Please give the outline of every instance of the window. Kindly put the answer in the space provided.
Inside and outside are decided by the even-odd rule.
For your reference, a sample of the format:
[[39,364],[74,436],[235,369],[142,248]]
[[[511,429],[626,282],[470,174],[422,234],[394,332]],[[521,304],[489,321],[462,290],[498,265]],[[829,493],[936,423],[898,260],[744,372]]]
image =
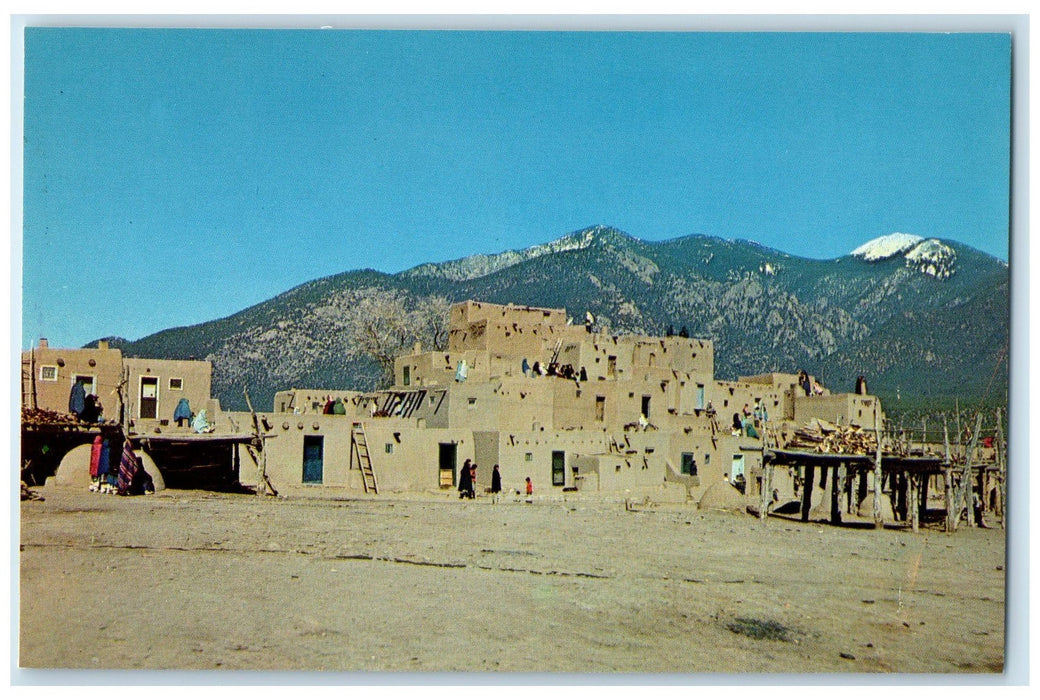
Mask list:
[[595,396],[595,420],[602,423],[605,419],[605,396]]
[[608,378],[613,378],[616,373],[616,363],[617,359],[616,356],[608,356],[607,370],[607,374]]
[[710,464],[710,460],[711,456],[710,453],[705,453],[704,460],[705,464]]
[[685,452],[681,454],[681,469],[680,473],[684,475],[697,476],[697,465],[695,461],[693,453]]
[[641,414],[649,421],[651,417],[650,410],[651,397],[644,395],[641,402]]
[[411,382],[411,374],[410,370],[411,370],[410,366],[406,365],[403,368],[403,382],[402,382],[404,386],[409,386]]
[[388,454],[393,454],[394,450],[394,446],[393,443],[385,443],[385,453]]
[[528,452],[526,453],[525,454],[525,462],[532,462],[533,460],[533,453],[529,452]]
[[183,380],[180,378],[169,378],[169,390],[183,390]]
[[81,384],[83,387],[86,394],[96,394],[96,384],[95,377],[90,375],[75,375],[74,379],[74,383]]
[[45,381],[58,381],[58,366],[40,366],[40,380]]
[[468,406],[472,407],[475,406],[477,399],[474,397],[469,397],[468,400]]

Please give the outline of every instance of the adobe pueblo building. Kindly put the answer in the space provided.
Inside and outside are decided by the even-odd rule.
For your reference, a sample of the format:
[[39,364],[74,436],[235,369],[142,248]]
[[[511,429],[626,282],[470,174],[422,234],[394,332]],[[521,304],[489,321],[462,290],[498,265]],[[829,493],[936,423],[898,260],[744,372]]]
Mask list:
[[[88,485],[92,441],[99,435],[116,445],[128,438],[157,486],[227,485],[237,478],[233,469],[236,442],[247,442],[252,436],[193,435],[189,418],[205,410],[210,417],[220,413],[219,401],[211,397],[212,363],[208,361],[130,358],[104,340],[89,348],[52,348],[46,339],[40,339],[38,346],[21,354],[22,435],[21,440],[22,479],[34,486],[55,475],[58,483]],[[86,411],[73,411],[74,397],[97,408],[88,418]],[[189,416],[177,426],[176,415]]]
[[[394,386],[372,393],[295,389],[276,394],[273,414],[260,416],[266,476],[274,486],[320,486],[365,493],[424,492],[453,489],[465,459],[477,463],[477,493],[489,490],[493,465],[499,465],[504,493],[524,492],[526,477],[533,481],[535,498],[580,494],[673,501],[699,500],[708,487],[723,480],[738,484],[762,473],[763,445],[783,446],[796,427],[817,418],[841,425],[872,426],[881,409],[876,397],[860,394],[833,394],[817,386],[815,395],[806,395],[796,374],[770,373],[727,382],[714,379],[714,350],[710,340],[675,337],[621,336],[595,332],[590,325],[569,325],[565,310],[466,301],[451,307],[448,347],[443,351],[420,351],[396,359]],[[261,478],[250,462],[242,461],[240,482],[254,487]],[[743,418],[745,409],[758,415],[747,420],[752,430],[733,430],[734,413]],[[250,414],[227,414],[237,424],[249,424]],[[776,481],[769,484],[790,494],[793,484]],[[330,399],[337,405],[333,414],[324,412]]]

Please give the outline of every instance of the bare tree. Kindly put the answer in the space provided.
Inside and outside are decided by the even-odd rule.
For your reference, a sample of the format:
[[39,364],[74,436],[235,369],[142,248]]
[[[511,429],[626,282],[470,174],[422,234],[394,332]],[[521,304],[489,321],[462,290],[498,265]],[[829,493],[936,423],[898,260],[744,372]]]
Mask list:
[[416,341],[433,350],[444,349],[448,336],[448,318],[450,303],[444,297],[436,297],[411,299],[401,291],[378,290],[360,300],[355,310],[356,323],[354,327],[353,340],[358,349],[373,358],[382,370],[382,385],[387,386],[394,382],[394,362],[397,357],[409,352]]

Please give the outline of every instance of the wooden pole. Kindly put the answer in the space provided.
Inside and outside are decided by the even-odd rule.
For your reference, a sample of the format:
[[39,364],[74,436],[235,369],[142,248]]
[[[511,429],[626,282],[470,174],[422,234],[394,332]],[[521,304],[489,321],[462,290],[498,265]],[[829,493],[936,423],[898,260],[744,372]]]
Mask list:
[[812,466],[804,466],[805,476],[803,480],[802,508],[801,509],[801,522],[808,522],[811,507],[812,492],[814,485],[814,474],[815,468]]
[[257,415],[251,403],[247,388],[243,387],[246,403],[252,417],[253,432],[254,436],[259,442],[260,458],[257,462],[258,473],[257,496],[274,495],[278,495],[266,474],[266,461],[265,436],[261,430]]
[[955,399],[956,416],[955,414],[956,423],[958,455],[963,457],[962,440],[962,434],[960,418],[959,400]]
[[840,524],[842,521],[842,515],[841,500],[844,495],[845,485],[845,465],[843,461],[838,467],[833,467],[832,480],[831,513],[831,520],[832,524]]
[[1001,519],[1001,528],[1005,529],[1007,507],[1006,498],[1006,480],[1007,476],[1006,461],[1007,458],[1002,425],[1002,413],[1000,407],[997,410],[997,434],[998,456],[998,476],[999,482],[998,487],[999,515]]
[[982,416],[980,412],[976,417],[972,438],[967,449],[962,475],[961,489],[963,506],[966,510],[967,523],[971,527],[977,527],[975,515],[973,498],[974,488],[974,482],[971,463],[974,458],[982,422]]
[[874,427],[877,443],[874,470],[874,501],[873,508],[874,528],[881,528],[883,525],[881,501],[882,495],[882,455],[880,423],[877,401],[874,401]]
[[765,455],[763,455],[763,470],[761,483],[760,504],[759,519],[765,520],[767,516],[768,510],[771,500],[771,485],[774,466],[767,461]]
[[899,519],[904,522],[907,520],[908,512],[907,496],[908,488],[908,475],[906,471],[901,471],[896,474],[896,493],[897,507]]
[[919,487],[920,475],[912,472],[909,476],[909,482],[910,502],[909,506],[911,527],[914,532],[919,531],[919,497],[920,491]]
[[34,410],[38,408],[38,401],[36,377],[35,350],[35,346],[31,348],[30,359],[30,375],[31,397],[31,405]]
[[920,475],[920,479],[918,485],[918,496],[919,500],[918,511],[918,518],[922,521],[926,519],[927,511],[927,503],[929,491],[929,482],[931,478],[931,473],[925,472]]
[[946,416],[944,412],[943,417],[944,443],[945,449],[945,466],[943,470],[944,486],[945,493],[944,494],[946,510],[946,531],[949,533],[954,531],[956,524],[953,515],[954,505],[953,498],[952,472],[950,443],[948,435],[948,425]]

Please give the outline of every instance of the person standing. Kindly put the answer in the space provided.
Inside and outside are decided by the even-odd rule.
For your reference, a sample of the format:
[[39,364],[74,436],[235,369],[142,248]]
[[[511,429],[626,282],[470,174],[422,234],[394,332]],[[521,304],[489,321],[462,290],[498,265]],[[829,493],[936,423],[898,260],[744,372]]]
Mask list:
[[530,477],[525,477],[526,486],[526,490],[527,502],[532,502],[533,492],[533,484]]
[[475,462],[470,465],[470,485],[469,498],[471,499],[475,498],[476,488],[477,469],[477,465]]
[[460,499],[468,497],[472,487],[472,472],[470,466],[470,460],[466,458],[459,472],[458,485],[459,497]]
[[498,501],[501,490],[501,477],[498,464],[494,464],[491,480],[491,490],[493,502],[497,503]]

